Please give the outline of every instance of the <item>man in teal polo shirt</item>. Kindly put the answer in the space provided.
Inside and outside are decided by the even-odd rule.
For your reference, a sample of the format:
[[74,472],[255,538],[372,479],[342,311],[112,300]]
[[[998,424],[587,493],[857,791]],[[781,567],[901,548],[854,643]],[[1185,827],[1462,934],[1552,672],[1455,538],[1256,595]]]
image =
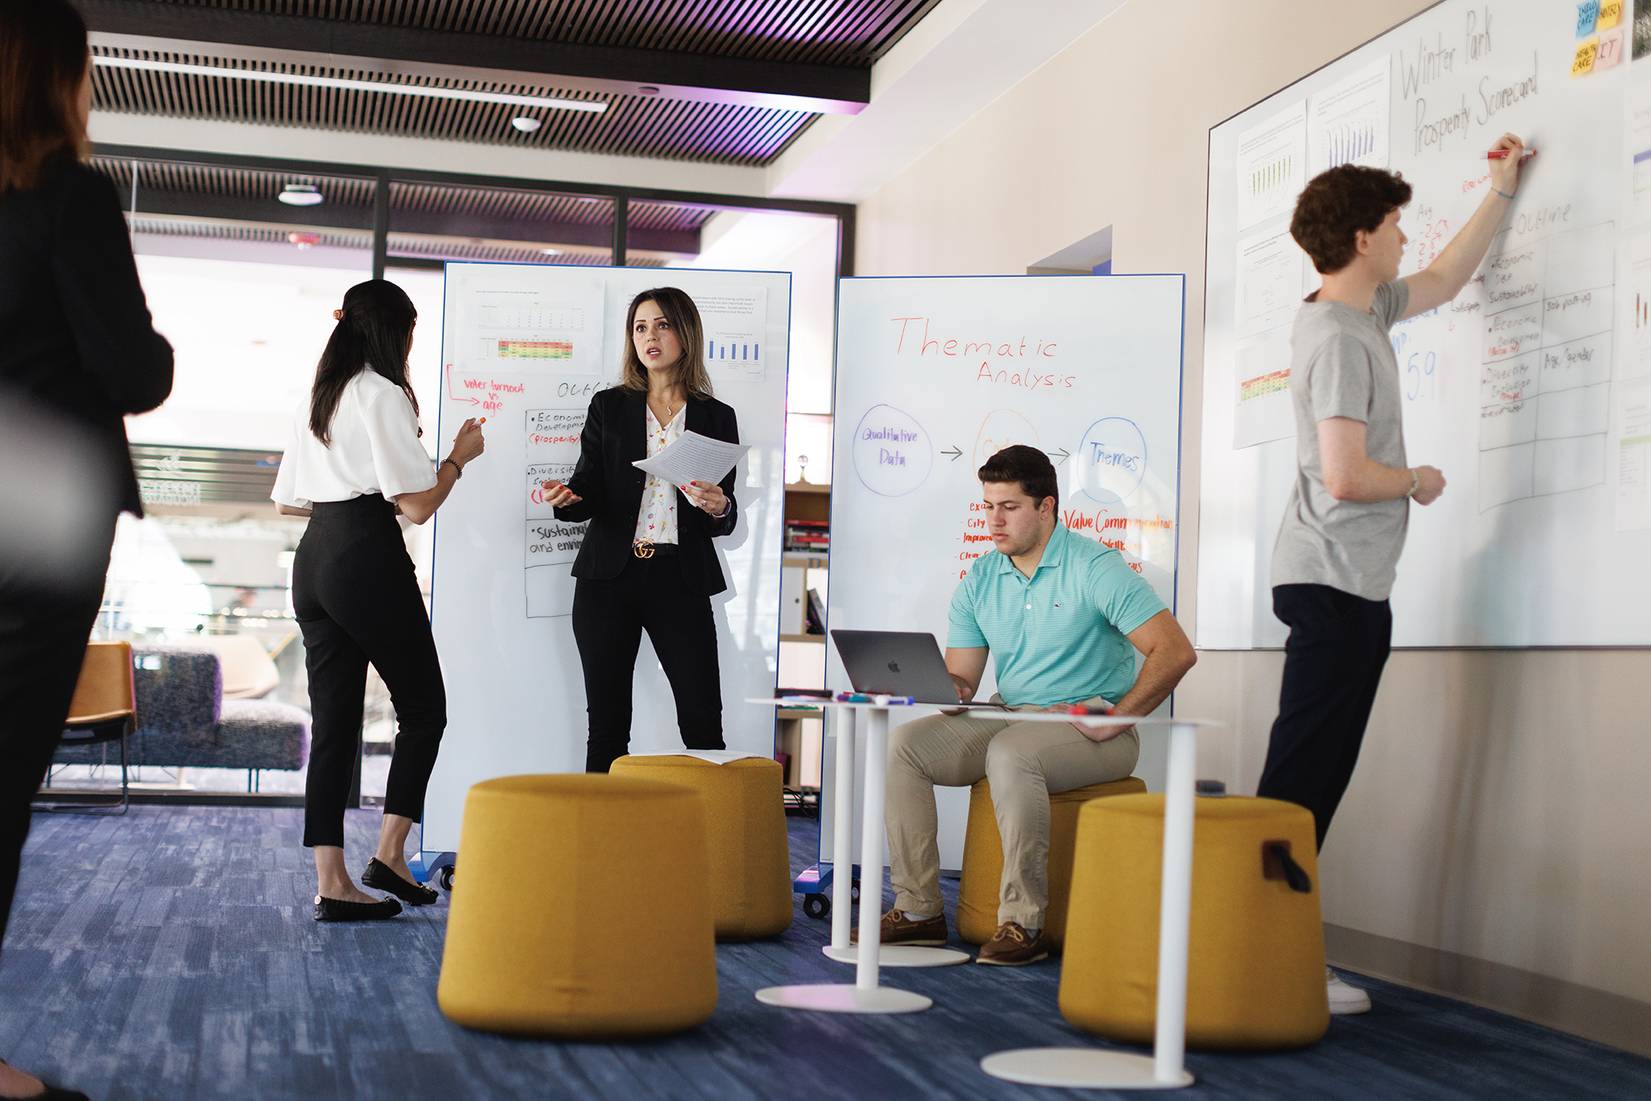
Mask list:
[[[999,450],[979,471],[994,549],[976,561],[952,599],[946,661],[962,702],[973,700],[992,652],[1000,698],[1012,708],[1031,710],[1076,703],[1113,706],[1122,714],[1147,715],[1165,699],[1196,660],[1192,646],[1169,611],[1117,551],[1070,532],[1057,521],[1058,488],[1055,470],[1042,450],[1018,445]],[[969,712],[936,715],[901,725],[890,736],[886,815],[896,905],[881,919],[884,944],[944,944],[948,935],[940,894],[934,785],[964,786],[989,777],[1004,854],[997,933],[979,952],[977,963],[1015,966],[1035,962],[1049,953],[1042,929],[1048,898],[1049,794],[1127,777],[1137,762],[1140,745],[1134,729],[1092,731],[1072,724],[1021,722]],[[1135,651],[1145,658],[1137,674]]]

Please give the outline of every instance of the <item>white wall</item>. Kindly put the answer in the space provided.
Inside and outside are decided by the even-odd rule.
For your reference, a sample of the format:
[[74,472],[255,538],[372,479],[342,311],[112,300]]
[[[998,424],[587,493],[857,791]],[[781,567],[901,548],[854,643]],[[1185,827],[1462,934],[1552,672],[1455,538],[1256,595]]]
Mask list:
[[[1646,951],[1645,918],[1651,911],[1651,691],[1651,652],[1432,652],[1399,652],[1388,666],[1357,775],[1322,856],[1325,915],[1343,959],[1542,1017],[1555,990],[1574,1001],[1651,1013],[1651,951]],[[1374,0],[1333,5],[1275,0],[1173,5],[1132,0],[867,198],[859,208],[857,255],[861,274],[1012,273],[1108,224],[1115,227],[1115,271],[1188,273],[1179,612],[1190,632],[1195,620],[1207,132],[1213,125],[1429,5],[1419,0]],[[1253,792],[1277,700],[1281,653],[1205,653],[1176,698],[1181,713],[1224,720],[1229,730],[1204,740],[1198,772]],[[1438,961],[1488,962],[1499,981],[1481,982]],[[1566,1027],[1590,1030],[1577,1014],[1548,1014]]]

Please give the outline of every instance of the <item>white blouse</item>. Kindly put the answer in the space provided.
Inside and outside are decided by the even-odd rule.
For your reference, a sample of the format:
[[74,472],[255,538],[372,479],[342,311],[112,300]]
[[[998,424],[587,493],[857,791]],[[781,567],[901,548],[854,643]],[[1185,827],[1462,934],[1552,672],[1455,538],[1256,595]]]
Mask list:
[[291,442],[283,455],[271,497],[276,503],[306,509],[316,502],[341,501],[375,493],[390,499],[402,494],[426,490],[436,485],[436,472],[419,439],[419,424],[411,401],[401,389],[370,368],[360,371],[343,389],[330,429],[331,446],[324,446],[309,429],[310,403],[308,397],[295,412]]
[[[649,473],[646,479],[635,532],[635,541],[640,542],[674,544],[678,543],[677,492],[675,486]],[[651,457],[679,438],[685,428],[686,402],[666,426],[660,426],[650,406],[646,410],[646,456]]]

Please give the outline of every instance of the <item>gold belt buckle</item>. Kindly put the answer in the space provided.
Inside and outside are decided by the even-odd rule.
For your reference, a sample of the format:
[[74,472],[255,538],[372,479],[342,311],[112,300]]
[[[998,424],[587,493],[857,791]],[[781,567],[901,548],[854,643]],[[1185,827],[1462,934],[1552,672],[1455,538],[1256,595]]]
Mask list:
[[653,543],[648,540],[638,540],[633,545],[633,553],[636,558],[645,560],[654,557],[655,553],[655,548]]

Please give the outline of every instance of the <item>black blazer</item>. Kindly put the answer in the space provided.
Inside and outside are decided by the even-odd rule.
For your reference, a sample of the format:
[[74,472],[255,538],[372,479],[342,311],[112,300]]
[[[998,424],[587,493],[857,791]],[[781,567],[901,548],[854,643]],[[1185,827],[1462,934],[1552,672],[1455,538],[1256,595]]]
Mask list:
[[87,166],[66,160],[54,167],[36,190],[0,194],[0,395],[28,400],[85,426],[123,511],[143,514],[122,417],[156,408],[171,393],[174,352],[154,328],[136,272],[129,236],[112,182]]
[[[591,521],[572,569],[573,576],[598,580],[616,578],[634,557],[632,549],[646,475],[630,464],[646,457],[646,394],[615,387],[598,392],[591,400],[581,438],[581,455],[567,486],[583,500],[554,512],[557,519],[572,522]],[[711,518],[676,489],[679,552],[685,583],[713,596],[727,588],[711,539],[734,532],[738,516],[734,493],[736,467],[719,483],[731,506],[721,519]],[[685,428],[725,442],[739,442],[735,410],[719,400],[688,398]]]

